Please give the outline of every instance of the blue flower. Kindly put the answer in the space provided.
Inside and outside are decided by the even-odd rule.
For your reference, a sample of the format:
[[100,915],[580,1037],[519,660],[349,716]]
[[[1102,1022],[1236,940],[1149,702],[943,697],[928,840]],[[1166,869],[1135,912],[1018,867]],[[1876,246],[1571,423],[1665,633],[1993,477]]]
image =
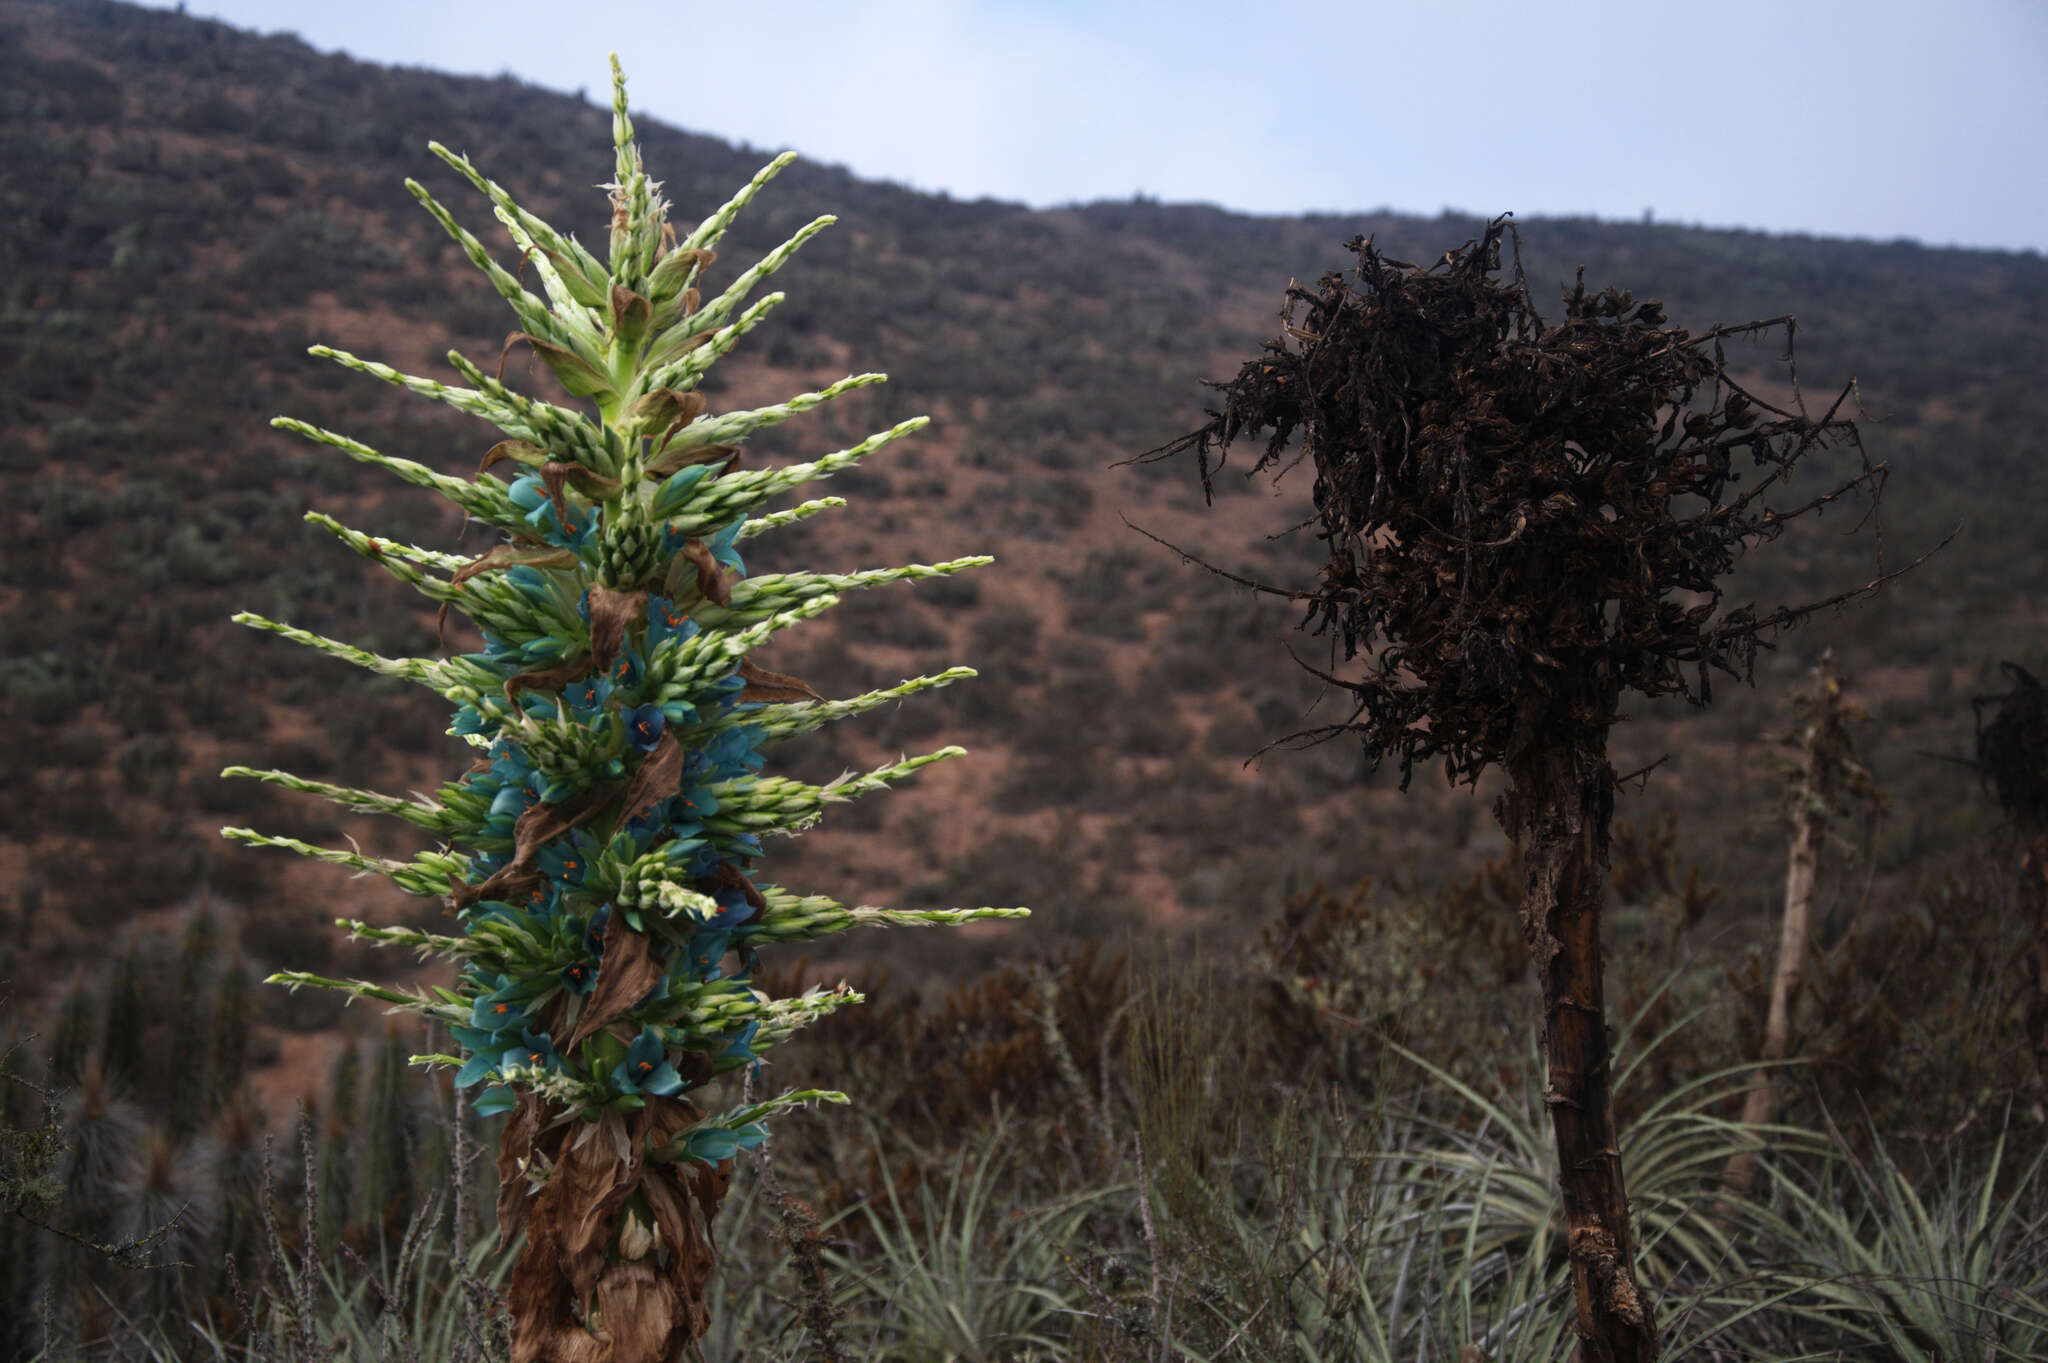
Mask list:
[[633,692],[637,695],[645,673],[645,658],[629,636],[624,642],[608,673],[608,678],[618,690]]
[[508,1085],[494,1084],[486,1089],[473,1103],[474,1110],[482,1117],[509,1111],[517,1106],[517,1095]]
[[551,914],[559,910],[561,903],[561,888],[559,882],[548,878],[530,890],[524,907],[530,912],[538,914]]
[[716,561],[734,574],[743,576],[745,571],[743,562],[734,545],[747,517],[742,515],[722,529],[707,542]]
[[738,1150],[755,1148],[766,1140],[769,1133],[763,1123],[755,1122],[736,1129],[714,1126],[699,1128],[682,1137],[679,1160],[713,1164],[732,1157]]
[[666,720],[663,710],[653,705],[642,705],[623,712],[622,716],[627,726],[629,739],[641,752],[650,752],[658,745]]
[[737,697],[745,688],[746,682],[743,676],[737,670],[705,686],[702,691],[712,709],[723,712],[737,702]]
[[523,1030],[530,1022],[524,1008],[537,992],[529,985],[503,975],[494,976],[497,987],[477,997],[473,1005],[470,1027],[494,1037]]
[[523,473],[512,480],[512,487],[505,492],[523,512],[534,512],[550,502],[547,498],[547,485],[532,473]]
[[564,530],[549,537],[556,544],[580,553],[595,538],[598,528],[598,522],[594,509],[571,507]]
[[650,596],[647,603],[645,642],[649,653],[672,640],[688,640],[699,632],[699,626],[666,597]]
[[490,770],[505,780],[518,780],[532,774],[535,768],[520,744],[510,739],[502,738],[495,740],[488,751],[491,762]]
[[759,1028],[759,1019],[749,1021],[714,1059],[714,1064],[724,1068],[721,1063],[730,1060],[739,1063],[758,1060],[750,1044]]
[[548,1070],[560,1070],[561,1061],[548,1034],[523,1030],[519,1045],[503,1051],[499,1064],[503,1069],[524,1068]]
[[528,781],[515,784],[507,784],[494,796],[483,830],[499,836],[511,836],[520,817],[540,803],[540,794]]
[[631,1045],[624,1060],[613,1068],[611,1075],[612,1084],[618,1092],[627,1094],[648,1093],[658,1095],[671,1094],[682,1087],[682,1081],[671,1063],[667,1060],[660,1036],[652,1027],[644,1029]]
[[579,995],[587,995],[593,990],[598,969],[598,961],[579,961],[563,969],[560,976],[563,986],[572,993]]
[[596,519],[591,509],[566,503],[568,512],[566,523],[558,515],[542,480],[528,472],[516,479],[507,490],[510,500],[526,510],[525,520],[542,531],[543,538],[555,546],[580,551],[597,530]]
[[716,848],[699,837],[678,837],[664,845],[664,854],[670,863],[681,868],[687,878],[699,878],[710,875],[716,867],[718,856]]
[[595,677],[574,683],[562,690],[562,696],[577,717],[586,720],[593,719],[602,714],[613,689],[611,679],[604,677]]
[[580,828],[566,838],[559,837],[542,847],[535,859],[535,865],[557,886],[580,888],[598,853],[595,842]]
[[718,915],[709,921],[719,926],[729,928],[745,923],[754,915],[755,910],[743,890],[736,887],[726,887],[715,892],[714,897],[720,907]]
[[685,804],[684,796],[677,794],[658,801],[627,824],[628,831],[645,843],[651,843],[661,834],[680,839],[694,838],[701,830],[701,820],[696,817],[697,812]]
[[687,961],[690,968],[699,978],[708,980],[720,978],[720,965],[730,949],[732,932],[725,928],[701,928],[691,935],[687,952]]
[[718,733],[704,749],[704,756],[708,769],[721,778],[736,776],[752,771],[758,772],[764,763],[764,754],[759,750],[763,731],[756,725],[738,725]]
[[500,667],[507,662],[516,659],[519,651],[518,646],[501,640],[488,631],[481,631],[486,647],[486,652],[482,657],[485,663],[494,667]]
[[590,918],[584,941],[585,948],[592,956],[601,957],[603,953],[603,936],[612,914],[612,905],[608,902],[601,906]]
[[[455,1041],[472,1053],[456,1077],[457,1087],[469,1087],[496,1072],[508,1045],[529,1028],[530,1020],[525,1007],[535,993],[529,985],[501,974],[482,978],[470,973],[467,980],[479,986],[493,985],[474,1000],[469,1026],[456,1025],[449,1028]],[[493,911],[503,912],[507,906],[493,903]]]
[[491,1034],[471,1028],[455,1027],[450,1030],[457,1041],[472,1052],[465,1064],[460,1069],[454,1081],[456,1088],[470,1087],[495,1073],[502,1053]]

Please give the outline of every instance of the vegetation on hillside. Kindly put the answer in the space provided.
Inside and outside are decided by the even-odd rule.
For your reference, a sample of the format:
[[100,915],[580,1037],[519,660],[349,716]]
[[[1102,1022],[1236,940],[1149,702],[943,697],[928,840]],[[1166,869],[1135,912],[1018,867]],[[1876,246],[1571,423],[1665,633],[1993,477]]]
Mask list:
[[[1276,646],[1297,611],[1221,587],[1132,532],[1126,521],[1255,580],[1302,580],[1322,565],[1305,537],[1268,538],[1311,515],[1305,478],[1266,498],[1226,469],[1211,513],[1184,480],[1108,466],[1187,425],[1197,380],[1224,370],[1271,331],[1272,300],[1360,233],[1390,256],[1432,261],[1484,224],[1373,213],[1280,221],[1139,200],[1045,212],[936,198],[799,163],[727,241],[751,260],[827,208],[859,226],[790,262],[777,327],[706,386],[716,411],[750,408],[870,365],[893,375],[805,436],[847,440],[929,410],[925,448],[836,481],[862,514],[783,526],[755,570],[904,562],[968,506],[982,547],[1017,569],[998,581],[939,579],[849,606],[778,662],[830,697],[888,687],[938,651],[974,659],[980,683],[843,728],[781,770],[804,782],[882,763],[943,730],[986,764],[819,831],[777,863],[784,879],[881,902],[1032,904],[1033,944],[973,929],[944,967],[910,934],[760,978],[772,995],[846,977],[873,1005],[778,1055],[776,1086],[857,1088],[872,1126],[791,1115],[772,1164],[740,1161],[707,1358],[1510,1359],[1556,1357],[1568,1264],[1552,1220],[1516,853],[1482,818],[1499,785],[1452,792],[1425,765],[1407,797],[1334,746],[1243,761],[1272,738],[1340,717]],[[315,339],[428,373],[448,349],[494,353],[505,325],[400,185],[428,128],[481,163],[524,167],[507,187],[535,213],[597,240],[605,111],[517,83],[384,69],[113,0],[14,0],[0,8],[0,468],[0,713],[18,738],[0,772],[0,1054],[60,1101],[0,1079],[0,1308],[9,1356],[262,1357],[497,1357],[488,1160],[453,1176],[497,1131],[450,1121],[449,1091],[403,1092],[398,1056],[450,1043],[249,982],[285,964],[339,977],[382,968],[324,928],[337,914],[385,923],[400,897],[215,849],[222,822],[385,856],[415,851],[402,832],[214,778],[228,760],[374,789],[430,788],[460,752],[437,700],[391,680],[319,677],[227,620],[241,607],[395,657],[435,648],[435,614],[360,574],[301,518],[309,504],[447,553],[481,553],[476,531],[262,425],[283,410],[452,474],[475,469],[481,429],[297,356]],[[1606,991],[1618,1029],[1614,1099],[1638,1217],[1638,1266],[1673,1358],[2039,1357],[2048,1255],[2040,1148],[2039,856],[1972,770],[1976,716],[2048,670],[2042,639],[2048,268],[2039,256],[1582,220],[1522,220],[1523,266],[1548,324],[1578,266],[1660,298],[1676,324],[1794,312],[1804,387],[1858,386],[1849,413],[1887,464],[1886,566],[1963,526],[1873,612],[1805,621],[1705,714],[1636,703],[1613,734],[1617,771],[1663,763],[1616,794]],[[1786,694],[1832,645],[1882,808],[1830,818],[1769,1140],[1742,1130],[1771,1004],[1788,824],[1768,765]],[[1868,581],[1870,544],[1833,513],[1730,579],[1728,603],[1804,601]],[[715,203],[762,155],[648,123],[640,137],[677,203]],[[168,1225],[166,1268],[115,1271],[93,1255]],[[284,1136],[264,1169],[265,1135],[307,1093],[313,1158]],[[1776,349],[1730,349],[1729,371],[1771,398]],[[1719,1171],[1753,1149],[1749,1198],[1729,1199]],[[768,435],[749,449],[773,466],[794,454]],[[514,353],[507,379],[554,382]],[[451,621],[449,653],[483,647]]]
[[[211,884],[259,966],[282,964],[308,882],[210,845],[213,826],[249,822],[264,794],[215,779],[221,752],[347,785],[417,785],[448,760],[431,698],[393,681],[348,680],[346,705],[226,617],[242,607],[400,655],[432,638],[432,615],[326,557],[300,513],[314,501],[412,542],[460,548],[459,523],[260,425],[281,410],[448,471],[471,468],[479,451],[468,419],[362,389],[302,349],[315,340],[433,370],[448,347],[488,354],[504,340],[496,302],[460,285],[456,249],[399,187],[425,127],[480,160],[535,167],[510,188],[543,216],[592,237],[603,110],[513,83],[380,69],[196,19],[109,3],[21,1],[1,12],[0,455],[22,486],[0,515],[0,712],[37,735],[6,768],[0,897],[43,906],[13,956],[28,981],[60,979],[88,942]],[[854,351],[893,382],[849,402],[830,439],[930,411],[928,446],[840,485],[874,515],[792,529],[764,561],[860,567],[912,557],[944,506],[977,506],[991,552],[1023,569],[1015,586],[932,583],[849,610],[788,666],[831,695],[889,685],[940,638],[979,662],[984,680],[822,744],[790,774],[814,780],[897,753],[941,726],[1004,773],[989,795],[911,792],[892,827],[947,820],[944,868],[913,867],[854,819],[797,854],[790,874],[884,900],[938,902],[971,882],[1089,932],[1140,912],[1198,916],[1240,936],[1294,884],[1402,868],[1422,889],[1456,858],[1475,812],[1439,792],[1408,806],[1379,784],[1350,791],[1375,817],[1355,832],[1326,792],[1359,772],[1336,753],[1241,762],[1266,741],[1329,714],[1284,657],[1220,695],[1221,659],[1292,624],[1287,608],[1220,592],[1125,528],[1122,517],[1251,575],[1309,567],[1300,538],[1261,542],[1306,515],[1306,489],[1283,481],[1278,507],[1226,473],[1219,515],[1204,524],[1187,487],[1110,463],[1181,427],[1193,384],[1257,342],[1289,277],[1314,278],[1341,239],[1363,230],[1394,257],[1429,260],[1476,224],[1378,215],[1280,221],[1138,202],[1039,214],[996,202],[956,203],[797,164],[779,200],[734,227],[734,254],[759,254],[827,207],[859,225],[792,260],[775,334],[721,366],[733,405],[846,372]],[[1960,846],[1995,822],[1960,769],[1917,754],[1968,752],[1968,696],[1990,689],[2048,583],[2032,542],[2041,494],[2048,265],[2031,256],[1558,219],[1522,223],[1526,268],[1541,307],[1581,263],[1664,299],[1675,321],[1797,313],[1803,378],[1816,388],[1858,379],[1874,445],[1895,470],[1887,546],[1925,543],[1967,522],[1967,546],[1938,557],[1854,626],[1824,616],[1759,663],[1765,690],[1795,681],[1827,643],[1865,684],[1879,730],[1869,758],[1895,803],[1878,836],[1880,894],[1901,903],[1924,854]],[[1733,889],[1718,913],[1761,913],[1777,837],[1739,798],[1769,706],[1736,694],[1702,719],[1647,705],[1618,733],[1624,770],[1673,754],[1629,813],[1675,812]],[[1829,518],[1777,554],[1769,580],[1738,576],[1730,600],[1803,600],[1864,577],[1864,550]],[[759,154],[650,123],[642,133],[675,202],[714,202]],[[295,807],[277,832],[392,851],[392,832],[353,816]],[[1269,834],[1227,868],[1202,864],[1249,798],[1268,810]],[[266,1021],[323,1027],[332,1009],[302,997]],[[1167,810],[1141,798],[1160,787],[1188,793]],[[314,970],[361,965],[342,947]],[[363,917],[397,909],[366,891]]]

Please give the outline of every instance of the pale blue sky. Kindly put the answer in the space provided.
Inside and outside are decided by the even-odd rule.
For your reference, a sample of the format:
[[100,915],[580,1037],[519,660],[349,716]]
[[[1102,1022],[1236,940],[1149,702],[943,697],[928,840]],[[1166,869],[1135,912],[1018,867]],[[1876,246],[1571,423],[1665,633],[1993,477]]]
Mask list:
[[508,71],[541,86],[603,97],[608,50],[620,51],[637,110],[689,129],[843,165],[864,176],[1039,205],[1144,194],[1272,214],[1374,209],[1641,218],[1812,234],[2048,250],[2048,0],[1735,0],[1687,4],[1642,0],[1212,0],[1143,4],[1112,0],[755,0],[751,3],[612,0],[188,0],[188,11],[377,62],[487,75]]

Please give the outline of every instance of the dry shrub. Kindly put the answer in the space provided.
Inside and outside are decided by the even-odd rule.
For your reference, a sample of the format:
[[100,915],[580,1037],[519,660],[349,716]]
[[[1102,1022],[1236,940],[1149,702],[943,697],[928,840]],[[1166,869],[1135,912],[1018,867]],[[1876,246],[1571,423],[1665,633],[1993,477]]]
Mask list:
[[1305,1084],[1334,1083],[1367,1095],[1377,1089],[1387,1039],[1416,1050],[1464,1077],[1482,1081],[1521,1055],[1528,1000],[1522,996],[1528,959],[1511,911],[1516,889],[1513,856],[1491,859],[1433,899],[1388,897],[1366,878],[1340,899],[1320,882],[1287,900],[1279,916],[1261,930],[1259,1010],[1277,1063]]

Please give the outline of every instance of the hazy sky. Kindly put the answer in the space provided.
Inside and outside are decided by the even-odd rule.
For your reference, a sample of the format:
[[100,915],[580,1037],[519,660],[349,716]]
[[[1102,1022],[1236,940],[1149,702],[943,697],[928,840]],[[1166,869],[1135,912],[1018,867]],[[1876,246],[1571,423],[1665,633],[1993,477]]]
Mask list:
[[538,85],[605,98],[607,51],[619,50],[637,109],[673,124],[959,197],[991,196],[1039,205],[1144,194],[1262,213],[1375,209],[1640,218],[1942,244],[2048,249],[2048,0],[1522,0],[1188,0],[1143,4],[1127,0],[758,0],[710,4],[672,0],[188,0],[189,11],[373,61],[487,75],[509,71]]

